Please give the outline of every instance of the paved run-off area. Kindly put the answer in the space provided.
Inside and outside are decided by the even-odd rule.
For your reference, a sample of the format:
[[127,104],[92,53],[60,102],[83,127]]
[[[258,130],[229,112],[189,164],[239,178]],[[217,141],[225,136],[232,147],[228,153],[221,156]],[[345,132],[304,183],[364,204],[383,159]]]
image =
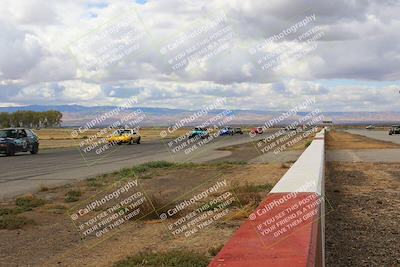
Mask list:
[[[354,135],[350,142],[341,144],[341,149],[327,150],[328,161],[326,175],[326,199],[331,208],[327,210],[326,221],[326,266],[400,266],[400,249],[398,242],[400,235],[400,160],[399,148],[383,148],[390,145],[382,142],[380,149],[376,140],[360,138]],[[331,142],[336,138],[344,140],[348,137],[337,132],[328,137],[328,149],[333,147]],[[369,143],[370,149],[354,149],[357,142]]]

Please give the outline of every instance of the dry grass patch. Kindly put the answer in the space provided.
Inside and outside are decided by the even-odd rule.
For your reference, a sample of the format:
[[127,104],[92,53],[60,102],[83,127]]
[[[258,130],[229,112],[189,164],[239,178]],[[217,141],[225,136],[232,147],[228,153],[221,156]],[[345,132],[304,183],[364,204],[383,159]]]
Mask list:
[[[26,222],[19,218],[13,221],[9,220],[22,215],[37,222],[36,226],[23,228],[23,235],[16,235],[16,230],[2,230],[0,241],[0,250],[4,252],[10,265],[55,266],[131,266],[175,266],[167,264],[174,262],[184,262],[180,266],[195,266],[192,262],[202,263],[205,267],[210,260],[229,239],[235,231],[266,195],[274,184],[280,179],[286,170],[281,168],[279,164],[247,164],[243,162],[221,162],[209,164],[197,164],[189,163],[181,164],[166,162],[152,162],[95,177],[85,181],[77,181],[69,185],[50,189],[38,193],[28,201],[20,200],[22,206],[32,210],[23,214],[12,211],[6,211],[13,214],[13,218],[7,217],[6,225],[24,226]],[[65,202],[66,195],[76,197],[82,201],[105,190],[120,179],[139,179],[139,184],[146,189],[146,194],[152,201],[156,209],[163,212],[174,199],[190,197],[191,192],[195,186],[206,182],[217,175],[221,179],[226,179],[229,185],[228,190],[232,190],[239,199],[228,208],[233,210],[225,217],[188,238],[182,236],[174,237],[166,227],[166,224],[174,222],[177,218],[162,221],[152,214],[140,220],[128,221],[126,227],[121,228],[121,232],[92,248],[87,249],[67,214],[67,210],[80,202]],[[183,254],[175,254],[177,249]],[[210,244],[217,247],[210,249]],[[43,204],[42,199],[47,200]],[[14,227],[4,226],[10,229]]]
[[[51,148],[60,148],[79,147],[79,142],[89,137],[97,134],[101,129],[91,129],[84,133],[85,134],[80,134],[77,138],[73,138],[71,134],[73,130],[72,128],[62,128],[58,129],[54,128],[48,129],[44,128],[39,130],[35,130],[39,137],[40,141],[40,148],[46,149]],[[152,128],[144,128],[140,129],[140,133],[142,137],[142,141],[161,140],[160,132],[167,130],[166,128],[158,127]],[[192,129],[186,128],[176,130],[165,138],[176,138],[184,134]],[[107,132],[106,136],[107,135],[113,132]]]
[[209,264],[209,259],[204,255],[192,251],[172,250],[174,251],[160,252],[161,253],[143,252],[136,254],[138,255],[131,256],[115,264],[114,267],[140,267],[145,266],[154,267],[158,266],[173,267],[182,267],[186,266],[195,267],[205,267]]
[[29,219],[24,216],[22,216],[14,214],[8,214],[6,215],[0,215],[0,229],[12,230],[19,229],[26,225],[31,224],[35,224],[33,220]]
[[39,140],[40,144],[40,149],[44,149],[61,148],[69,148],[73,147],[78,148],[79,146],[79,139],[74,140],[72,139],[65,139],[53,140],[47,139],[43,140],[41,139]]
[[35,221],[22,215],[21,214],[27,211],[30,211],[45,204],[45,201],[36,197],[32,195],[24,195],[26,196],[18,197],[15,202],[15,205],[10,204],[6,206],[0,208],[0,229],[12,230],[19,229],[26,225],[35,224]]
[[382,141],[369,138],[361,135],[353,134],[341,131],[330,131],[327,135],[326,143],[327,145],[327,149],[331,150],[344,149],[381,149],[396,148],[400,148],[400,145],[389,142]]
[[47,202],[44,200],[39,198],[34,195],[28,194],[30,195],[26,195],[19,197],[17,197],[16,200],[15,204],[20,208],[25,211],[28,211],[33,209],[33,208],[41,206],[45,204]]

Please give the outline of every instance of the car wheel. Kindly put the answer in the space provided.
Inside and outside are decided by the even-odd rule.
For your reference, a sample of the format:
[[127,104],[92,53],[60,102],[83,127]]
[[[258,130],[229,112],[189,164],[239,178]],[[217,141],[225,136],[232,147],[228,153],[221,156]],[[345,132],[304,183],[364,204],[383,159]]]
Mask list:
[[140,144],[141,137],[139,137],[136,143],[139,144]]
[[15,155],[15,147],[13,146],[8,146],[6,154],[6,156],[11,156]]
[[39,148],[37,144],[35,144],[30,152],[32,154],[37,154],[39,150]]
[[132,145],[133,143],[133,139],[132,137],[128,143],[128,145]]

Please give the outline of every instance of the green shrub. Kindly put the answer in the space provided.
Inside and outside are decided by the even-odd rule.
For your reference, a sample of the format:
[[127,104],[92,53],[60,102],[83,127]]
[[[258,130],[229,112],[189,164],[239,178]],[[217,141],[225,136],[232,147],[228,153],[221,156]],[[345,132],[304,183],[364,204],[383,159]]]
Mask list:
[[6,215],[17,214],[21,212],[22,211],[18,208],[11,209],[9,208],[0,208],[0,216]]
[[134,176],[145,172],[151,169],[164,168],[168,168],[174,166],[176,166],[176,164],[170,162],[164,161],[153,161],[155,162],[150,162],[138,165],[131,168],[124,168],[119,171],[119,175],[121,178],[125,178],[134,177]]
[[26,196],[22,196],[17,198],[16,201],[16,205],[25,211],[32,210],[32,208],[41,206],[45,204],[46,202],[45,200],[37,198],[37,197],[32,195],[28,195]]
[[128,168],[124,168],[120,170],[119,173],[118,173],[121,178],[125,178],[134,176],[136,174],[131,170],[133,169]]
[[144,252],[138,254],[127,258],[126,259],[116,263],[113,267],[143,267],[147,266],[156,267],[205,267],[209,264],[209,260],[207,256],[196,253],[191,251],[177,250],[172,250],[174,251],[156,253]]
[[240,188],[239,187],[239,191],[246,192],[269,192],[273,187],[273,185],[271,184],[259,184],[245,183],[245,185]]
[[220,169],[224,169],[232,167],[234,165],[245,165],[248,163],[245,161],[220,161],[222,162],[218,162],[211,164],[214,165],[220,168]]
[[238,193],[252,193],[265,192],[269,192],[273,187],[273,185],[271,184],[257,184],[245,182],[244,185],[240,185],[237,183],[233,183],[232,186],[232,190],[233,190]]
[[260,193],[262,192],[266,192],[267,193],[272,189],[273,185],[269,184],[262,184],[258,185],[251,183],[246,182],[243,186],[237,183],[233,183],[231,187],[231,189],[235,194],[237,198],[233,205],[240,207],[240,206],[244,206],[249,205],[253,207],[256,207],[261,201],[261,197]]
[[220,245],[213,247],[209,248],[208,252],[212,257],[213,255],[213,257],[217,255],[222,248],[223,248],[224,244],[220,244]]
[[100,186],[100,182],[99,184],[96,178],[89,178],[86,180],[86,184],[91,187],[96,187]]
[[306,148],[313,142],[310,140],[305,143],[305,148]]
[[81,195],[82,194],[81,191],[75,190],[72,190],[68,191],[65,195],[65,202],[75,202],[79,200],[79,198]]
[[27,217],[22,216],[18,216],[14,214],[8,214],[6,215],[1,215],[0,218],[0,229],[5,229],[10,230],[19,229],[28,224],[34,224],[34,221],[26,218]]
[[166,168],[174,166],[175,164],[170,162],[164,161],[155,161],[153,162],[149,162],[141,165],[141,166],[145,166],[149,168]]

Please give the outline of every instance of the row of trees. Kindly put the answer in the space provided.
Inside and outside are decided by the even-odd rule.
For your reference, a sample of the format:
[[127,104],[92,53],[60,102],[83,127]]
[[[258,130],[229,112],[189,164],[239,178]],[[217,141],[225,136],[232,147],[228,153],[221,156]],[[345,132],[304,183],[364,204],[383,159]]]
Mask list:
[[12,113],[2,112],[0,114],[0,127],[19,127],[36,128],[57,127],[61,125],[62,119],[62,113],[58,111],[54,110],[50,110],[45,112],[23,111],[17,111]]

